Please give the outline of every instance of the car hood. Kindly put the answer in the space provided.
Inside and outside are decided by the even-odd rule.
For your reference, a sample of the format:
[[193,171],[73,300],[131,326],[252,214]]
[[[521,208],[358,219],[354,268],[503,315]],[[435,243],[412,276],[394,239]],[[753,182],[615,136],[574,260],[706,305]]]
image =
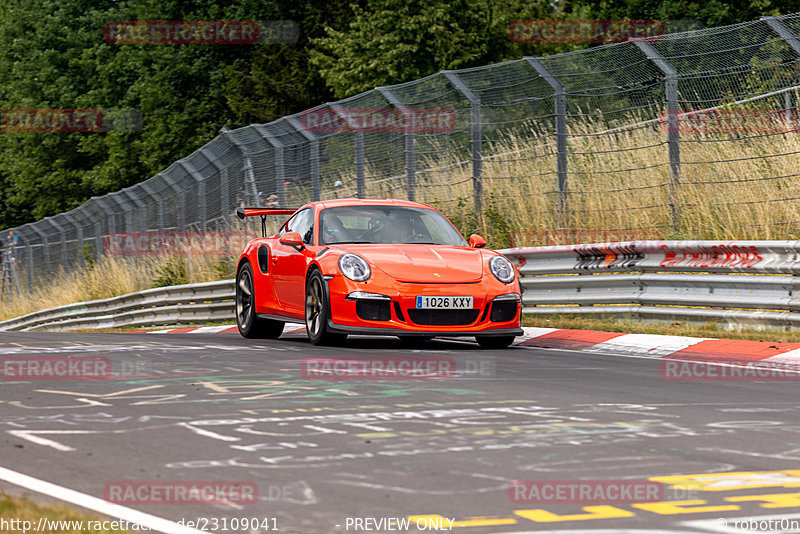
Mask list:
[[423,283],[474,283],[479,281],[483,273],[483,259],[480,250],[458,246],[417,244],[389,245],[370,244],[347,247],[348,251],[359,254],[372,265],[400,282]]

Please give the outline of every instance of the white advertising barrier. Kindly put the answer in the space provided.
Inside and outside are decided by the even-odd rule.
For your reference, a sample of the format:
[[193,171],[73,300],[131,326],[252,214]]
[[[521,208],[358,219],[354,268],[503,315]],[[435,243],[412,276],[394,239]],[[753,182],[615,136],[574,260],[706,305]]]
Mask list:
[[[800,324],[800,241],[632,241],[626,242],[519,248],[501,250],[520,270],[524,310],[528,314],[614,314],[641,320],[705,322],[716,322],[731,326],[791,328]],[[109,299],[79,303],[36,312],[0,323],[0,330],[61,330],[196,324],[208,321],[233,321],[234,280],[186,285],[143,291]]]
[[728,326],[746,326],[756,328],[790,328],[800,324],[800,276],[800,241],[633,241],[627,242],[520,248],[500,250],[520,269],[524,312],[530,314],[610,314],[640,320],[679,321],[700,323],[715,322]]

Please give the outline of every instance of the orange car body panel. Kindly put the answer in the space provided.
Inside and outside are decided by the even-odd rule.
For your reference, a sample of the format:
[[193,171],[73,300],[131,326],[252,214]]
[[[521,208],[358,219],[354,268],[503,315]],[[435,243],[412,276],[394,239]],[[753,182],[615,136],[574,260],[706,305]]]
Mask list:
[[[520,324],[521,305],[516,301],[513,316],[504,321],[491,321],[491,300],[500,295],[521,294],[518,272],[511,283],[502,283],[489,271],[489,261],[498,252],[461,246],[420,244],[340,244],[320,245],[320,213],[326,208],[359,205],[390,205],[434,209],[428,205],[399,200],[336,199],[309,203],[296,211],[311,207],[314,211],[314,233],[312,242],[299,251],[281,242],[278,235],[253,239],[242,252],[239,262],[249,262],[253,271],[256,313],[273,318],[302,322],[304,318],[305,283],[311,269],[319,269],[326,280],[331,316],[328,326],[331,330],[355,333],[438,335],[505,334],[521,335]],[[412,319],[416,305],[416,296],[472,296],[476,319],[466,324],[420,324]],[[384,295],[392,299],[389,320],[367,320],[358,316],[356,301],[345,298],[354,291],[362,291]],[[339,271],[338,260],[344,253],[354,253],[366,260],[371,269],[371,276],[364,282],[352,281]],[[259,262],[259,248],[266,246],[268,255]]]

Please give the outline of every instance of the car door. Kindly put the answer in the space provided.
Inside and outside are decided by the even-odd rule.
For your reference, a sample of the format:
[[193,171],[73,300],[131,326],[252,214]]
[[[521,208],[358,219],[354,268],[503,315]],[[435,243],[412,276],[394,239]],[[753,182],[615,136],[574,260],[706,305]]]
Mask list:
[[280,236],[290,232],[298,232],[302,238],[306,247],[313,246],[314,220],[314,208],[307,208],[297,213],[284,224],[279,233],[279,237],[273,245],[272,270],[276,297],[281,305],[288,311],[303,311],[305,296],[305,275],[308,263],[313,256],[313,252],[307,248],[300,251],[291,246],[280,243]]

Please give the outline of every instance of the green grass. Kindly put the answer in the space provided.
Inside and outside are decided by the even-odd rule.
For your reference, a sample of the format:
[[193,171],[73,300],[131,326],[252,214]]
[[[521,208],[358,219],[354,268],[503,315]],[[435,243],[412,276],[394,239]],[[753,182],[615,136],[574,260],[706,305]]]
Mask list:
[[[0,533],[16,533],[23,532],[23,522],[30,521],[28,532],[33,532],[38,525],[41,518],[56,521],[83,521],[83,529],[75,528],[74,522],[71,529],[68,525],[61,524],[67,528],[56,528],[46,529],[41,532],[56,534],[99,534],[126,533],[130,531],[102,527],[111,527],[111,519],[92,515],[79,511],[64,504],[48,505],[35,502],[29,495],[15,496],[0,492],[0,517],[8,523],[2,526],[10,528],[0,528]],[[10,523],[13,519],[14,523]]]

